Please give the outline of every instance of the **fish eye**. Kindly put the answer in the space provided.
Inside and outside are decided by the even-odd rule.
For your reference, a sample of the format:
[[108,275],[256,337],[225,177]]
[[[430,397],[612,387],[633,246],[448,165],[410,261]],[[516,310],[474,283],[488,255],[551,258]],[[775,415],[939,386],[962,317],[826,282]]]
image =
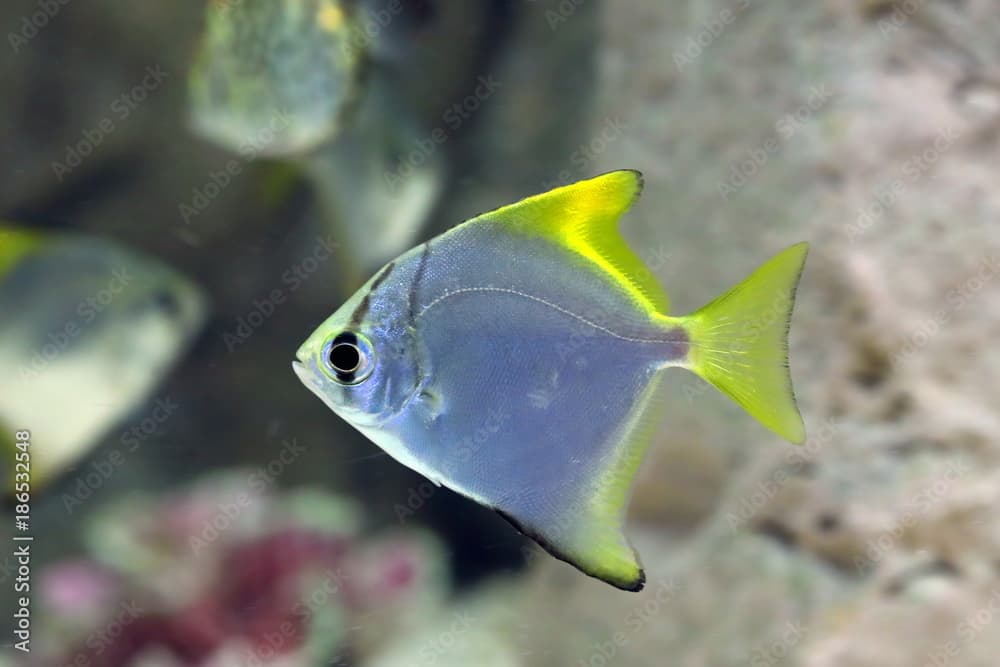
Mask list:
[[329,338],[324,345],[320,353],[320,364],[329,377],[343,385],[357,385],[369,377],[374,368],[374,352],[370,341],[362,335],[354,332],[344,331]]
[[339,373],[354,373],[361,364],[361,354],[359,349],[354,344],[343,342],[332,345],[329,355],[329,359],[332,367]]

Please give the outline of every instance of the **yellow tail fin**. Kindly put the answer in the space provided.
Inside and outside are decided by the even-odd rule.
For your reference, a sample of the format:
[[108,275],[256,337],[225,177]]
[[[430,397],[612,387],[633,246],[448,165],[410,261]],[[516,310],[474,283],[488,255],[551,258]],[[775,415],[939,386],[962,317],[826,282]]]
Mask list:
[[791,442],[800,443],[805,439],[804,425],[795,403],[787,359],[787,336],[796,289],[808,249],[807,243],[799,243],[780,252],[735,287],[684,319],[692,344],[689,368],[730,397],[761,423]]

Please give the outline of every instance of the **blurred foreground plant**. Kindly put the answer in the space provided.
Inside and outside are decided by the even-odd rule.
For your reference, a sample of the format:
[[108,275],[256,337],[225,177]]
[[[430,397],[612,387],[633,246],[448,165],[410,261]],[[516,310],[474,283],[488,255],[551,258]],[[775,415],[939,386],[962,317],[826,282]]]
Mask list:
[[44,571],[39,605],[45,620],[43,657],[34,664],[122,667],[134,665],[287,665],[348,664],[374,651],[385,638],[407,628],[440,606],[448,586],[438,544],[426,534],[408,530],[371,538],[359,532],[361,513],[354,503],[317,490],[276,493],[251,473],[231,473],[208,479],[168,498],[128,497],[101,512],[85,529],[91,559],[61,562]]

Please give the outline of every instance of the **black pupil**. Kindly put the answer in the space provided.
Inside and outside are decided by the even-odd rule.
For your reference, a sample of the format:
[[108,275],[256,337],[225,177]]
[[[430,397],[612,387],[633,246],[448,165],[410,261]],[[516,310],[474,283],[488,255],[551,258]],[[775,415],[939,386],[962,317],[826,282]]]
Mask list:
[[353,343],[338,343],[331,348],[329,356],[330,362],[334,369],[343,373],[350,373],[354,371],[359,367],[361,360],[360,350]]

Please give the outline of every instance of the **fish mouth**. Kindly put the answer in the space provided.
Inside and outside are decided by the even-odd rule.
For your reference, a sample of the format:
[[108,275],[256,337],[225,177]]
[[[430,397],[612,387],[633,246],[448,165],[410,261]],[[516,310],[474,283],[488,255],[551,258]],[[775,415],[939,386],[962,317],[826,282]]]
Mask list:
[[311,386],[308,380],[308,370],[305,364],[298,360],[296,360],[291,363],[294,372],[303,383],[307,386]]
[[296,360],[292,362],[292,368],[302,384],[310,391],[326,403],[332,409],[336,410],[334,406],[329,400],[324,391],[321,383],[315,375],[306,364]]
[[292,365],[293,369],[300,378],[304,380],[304,377],[307,372],[307,361],[309,357],[309,353],[306,349],[307,345],[303,344],[295,351],[295,360],[292,361]]

